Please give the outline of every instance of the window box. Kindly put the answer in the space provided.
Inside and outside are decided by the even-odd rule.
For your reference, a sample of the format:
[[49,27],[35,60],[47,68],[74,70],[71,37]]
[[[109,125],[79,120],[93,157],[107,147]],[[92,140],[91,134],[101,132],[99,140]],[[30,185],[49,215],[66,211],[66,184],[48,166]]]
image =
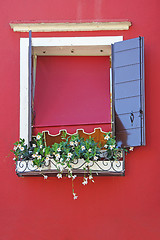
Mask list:
[[[108,159],[113,159],[113,155],[109,158],[107,155],[107,150],[104,149],[106,148],[102,148],[100,153],[100,157],[96,160],[90,161],[90,166],[89,168],[94,175],[124,175],[125,165],[125,153],[124,151],[120,149],[117,156],[116,160],[110,160]],[[57,174],[57,170],[56,166],[57,162],[51,156],[46,160],[45,161],[43,166],[39,168],[33,163],[34,159],[23,159],[16,162],[16,171],[19,176],[40,175],[55,175]],[[105,140],[104,136],[107,134],[100,129],[102,128],[97,128],[93,132],[89,134],[84,132],[84,130],[82,129],[77,130],[76,134],[78,134],[79,138],[86,140],[90,137],[94,139],[94,141],[98,143],[102,146],[103,146],[110,140]],[[65,130],[61,130],[58,135],[52,135],[48,133],[50,132],[43,132],[44,145],[52,147],[54,143],[58,143],[62,142],[62,136],[64,131],[65,131],[66,135],[66,137],[70,139],[71,136],[72,138],[72,134],[67,133],[67,131]],[[86,163],[86,161],[82,158],[80,159],[74,159],[72,162],[73,169],[73,174],[75,173],[79,175],[84,175],[85,171],[83,169]],[[66,165],[63,171],[64,174],[69,172],[67,170],[67,165]],[[72,146],[69,147],[72,148]]]
[[[17,161],[16,166],[16,172],[18,176],[40,176],[44,175],[51,176],[55,176],[57,175],[56,162],[52,159],[51,159],[47,162],[46,162],[45,166],[40,169],[38,169],[38,167],[33,164],[33,160],[27,160]],[[100,160],[94,161],[92,166],[90,167],[93,175],[102,176],[111,175],[124,176],[125,172],[125,162],[124,157],[123,155],[123,160],[114,161]],[[73,163],[74,164],[73,173],[75,173],[79,175],[84,175],[84,172],[83,167],[85,163],[81,158],[78,162],[76,159]],[[63,170],[63,174],[67,173],[67,170]]]

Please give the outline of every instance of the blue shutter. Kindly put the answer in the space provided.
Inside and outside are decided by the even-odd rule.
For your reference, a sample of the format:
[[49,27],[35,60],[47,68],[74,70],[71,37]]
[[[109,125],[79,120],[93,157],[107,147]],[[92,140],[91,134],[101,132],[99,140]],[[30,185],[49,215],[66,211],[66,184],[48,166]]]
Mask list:
[[112,101],[113,99],[112,108],[112,113],[113,131],[116,136],[117,141],[119,146],[127,146],[125,147],[134,146],[138,146],[145,145],[145,110],[144,87],[144,40],[143,36],[138,38],[132,39],[116,43],[112,45]]
[[32,135],[32,108],[31,104],[32,100],[31,94],[32,80],[32,33],[33,32],[29,31],[29,47],[28,51],[29,55],[28,59],[29,69],[29,75],[28,73],[29,81],[28,94],[29,98],[29,102],[27,103],[29,103],[28,110],[29,108],[29,113],[28,118],[29,116],[28,123],[29,123],[28,130],[28,137],[29,141],[31,141]]

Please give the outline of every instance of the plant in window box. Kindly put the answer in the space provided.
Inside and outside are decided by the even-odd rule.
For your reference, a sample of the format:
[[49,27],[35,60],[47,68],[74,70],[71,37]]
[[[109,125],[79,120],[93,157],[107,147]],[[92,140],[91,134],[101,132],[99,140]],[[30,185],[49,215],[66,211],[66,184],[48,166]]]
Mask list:
[[72,179],[73,198],[77,200],[77,196],[74,190],[73,180],[78,176],[74,172],[74,166],[76,161],[82,162],[83,172],[84,170],[84,175],[82,184],[86,185],[89,181],[94,182],[92,171],[92,167],[94,163],[100,160],[107,160],[111,161],[118,160],[121,156],[122,151],[124,149],[116,147],[116,141],[114,136],[113,138],[110,131],[103,136],[103,140],[101,142],[97,142],[90,136],[84,138],[77,134],[68,135],[64,130],[61,135],[61,140],[58,142],[54,142],[51,146],[47,146],[45,140],[43,133],[38,133],[31,143],[29,147],[26,145],[24,140],[22,139],[14,144],[15,145],[13,151],[15,155],[14,160],[20,162],[26,160],[32,160],[33,165],[37,167],[37,170],[39,170],[46,180],[48,176],[43,173],[43,170],[47,164],[48,166],[50,161],[53,161],[55,166],[57,170],[57,177],[61,179],[64,175]]

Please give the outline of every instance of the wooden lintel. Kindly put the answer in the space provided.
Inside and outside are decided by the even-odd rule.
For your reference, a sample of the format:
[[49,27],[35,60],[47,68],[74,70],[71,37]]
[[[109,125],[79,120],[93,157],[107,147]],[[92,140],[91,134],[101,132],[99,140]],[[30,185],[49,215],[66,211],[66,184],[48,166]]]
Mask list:
[[54,32],[73,31],[94,31],[113,30],[128,30],[131,25],[131,22],[129,21],[121,21],[119,22],[95,22],[75,23],[10,23],[10,27],[16,32],[27,32],[30,30],[33,32]]

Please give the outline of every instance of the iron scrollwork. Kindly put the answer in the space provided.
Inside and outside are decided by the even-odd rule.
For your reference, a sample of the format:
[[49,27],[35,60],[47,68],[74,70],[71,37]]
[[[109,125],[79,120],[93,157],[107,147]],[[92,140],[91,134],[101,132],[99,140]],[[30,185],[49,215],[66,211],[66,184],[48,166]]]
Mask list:
[[[116,175],[114,174],[120,175],[124,175],[125,169],[125,157],[123,152],[119,153],[118,159],[114,160],[111,160],[107,159],[107,156],[105,152],[102,152],[100,157],[102,157],[100,159],[92,161],[90,167],[92,171],[93,175],[95,172],[96,174],[103,173],[103,175]],[[16,170],[17,174],[22,176],[25,175],[32,175],[32,172],[34,175],[38,175],[41,173],[45,172],[45,174],[55,172],[53,173],[57,172],[56,163],[53,159],[53,158],[48,159],[50,160],[45,161],[43,167],[39,168],[35,165],[34,164],[32,159],[24,160],[17,161],[16,166]],[[77,173],[82,173],[84,172],[85,160],[83,159],[74,159],[73,163],[72,161],[73,167],[73,171]],[[64,173],[67,172],[67,169],[64,169]]]

